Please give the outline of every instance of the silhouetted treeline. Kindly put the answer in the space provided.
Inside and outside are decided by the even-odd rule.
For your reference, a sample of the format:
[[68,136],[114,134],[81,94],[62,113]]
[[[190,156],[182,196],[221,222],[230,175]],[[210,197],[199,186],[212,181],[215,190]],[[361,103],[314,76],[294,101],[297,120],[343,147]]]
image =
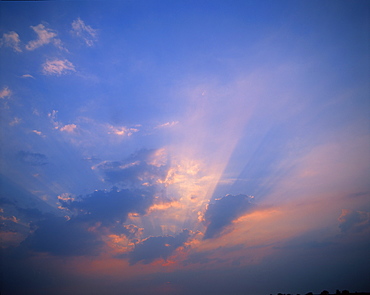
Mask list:
[[[329,292],[330,291],[324,290],[320,293],[320,295],[370,295],[370,292],[354,292],[354,293],[347,290],[343,290],[341,291],[337,289],[334,294]],[[277,293],[277,295],[302,295],[300,294],[282,293],[281,293]],[[315,294],[312,292],[309,292],[304,294],[305,295],[319,295],[319,294]],[[269,294],[272,295],[274,294]]]

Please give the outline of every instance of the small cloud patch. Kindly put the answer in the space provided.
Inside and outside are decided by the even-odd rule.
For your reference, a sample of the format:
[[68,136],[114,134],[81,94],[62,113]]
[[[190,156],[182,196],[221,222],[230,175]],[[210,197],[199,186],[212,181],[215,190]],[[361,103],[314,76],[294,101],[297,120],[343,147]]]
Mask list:
[[2,38],[0,40],[0,47],[5,46],[3,47],[8,47],[12,48],[15,52],[22,52],[22,51],[20,47],[20,40],[19,36],[16,32],[12,31],[8,33],[4,33]]
[[74,65],[69,61],[65,59],[66,60],[61,60],[53,59],[55,60],[50,60],[46,62],[42,65],[43,69],[43,73],[46,75],[54,75],[59,76],[67,74],[69,74],[76,71]]
[[10,97],[12,93],[12,92],[6,85],[0,92],[0,98],[3,99],[10,98]]
[[97,30],[94,29],[90,26],[85,24],[84,21],[79,18],[72,22],[72,27],[71,34],[75,36],[80,38],[84,41],[86,45],[90,47],[93,46],[97,39]]

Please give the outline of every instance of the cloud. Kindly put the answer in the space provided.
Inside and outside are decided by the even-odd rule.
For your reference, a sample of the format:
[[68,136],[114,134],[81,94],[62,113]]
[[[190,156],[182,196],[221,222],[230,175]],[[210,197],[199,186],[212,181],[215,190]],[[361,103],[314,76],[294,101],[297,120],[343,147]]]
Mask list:
[[161,258],[165,260],[177,249],[182,246],[183,246],[190,236],[190,230],[184,230],[176,236],[164,236],[150,237],[137,244],[132,252],[129,253],[129,263],[132,265],[141,262],[144,264],[148,264],[152,262],[157,259]]
[[74,132],[77,126],[74,124],[70,124],[66,125],[61,128],[60,127],[60,131],[64,131],[69,133]]
[[0,98],[2,99],[9,98],[11,96],[12,92],[6,85],[0,92]]
[[135,213],[144,214],[149,206],[152,204],[153,198],[153,192],[149,190],[127,190],[129,189],[119,190],[114,188],[110,191],[103,191],[99,190],[89,195],[77,199],[59,200],[63,208],[67,209],[72,212],[72,219],[90,223],[91,224],[98,222],[105,226],[110,226],[117,221],[121,222],[125,222],[129,213]]
[[94,166],[93,169],[98,169],[105,174],[105,180],[114,183],[120,183],[129,186],[151,186],[160,183],[166,176],[169,168],[166,164],[166,156],[161,151],[163,150],[149,150],[143,149],[133,154],[125,160],[119,161],[107,161]]
[[4,33],[3,36],[0,40],[0,47],[3,46],[12,48],[14,51],[18,52],[22,52],[22,51],[19,45],[20,45],[20,41],[19,36],[16,32],[12,31],[8,33]]
[[32,132],[42,137],[47,137],[44,135],[43,134],[41,131],[36,130],[32,130]]
[[54,38],[58,35],[55,31],[45,27],[43,24],[40,24],[36,26],[31,26],[31,27],[39,37],[35,40],[30,40],[26,46],[27,51],[28,50],[34,50],[44,45],[51,43],[53,44],[60,49],[64,49],[62,45],[62,43],[60,39]]
[[14,126],[20,124],[22,121],[22,119],[17,117],[13,117],[15,118],[10,122],[9,123],[10,126]]
[[72,22],[72,28],[71,33],[76,36],[80,38],[85,42],[87,46],[93,46],[97,39],[97,30],[92,28],[92,27],[87,25],[79,18]]
[[115,134],[121,136],[130,136],[134,133],[140,131],[136,128],[131,128],[123,126],[119,127],[111,126],[113,125],[108,125],[108,129],[111,131],[108,131],[108,134]]
[[22,78],[31,78],[35,79],[32,75],[28,74],[25,74],[20,77]]
[[42,166],[48,164],[46,155],[39,153],[34,153],[26,151],[19,151],[17,154],[17,156],[22,163],[33,166]]
[[177,125],[179,122],[177,121],[173,121],[171,122],[167,122],[163,124],[156,126],[155,129],[170,127]]
[[49,216],[49,217],[34,224],[37,229],[23,242],[21,246],[26,246],[27,248],[37,252],[44,252],[53,254],[59,256],[72,256],[93,255],[98,254],[98,251],[103,244],[99,236],[96,232],[89,230],[88,224],[76,221],[72,219],[67,221],[64,217],[59,217]]
[[59,197],[59,201],[61,205],[60,210],[69,216],[61,217],[54,214],[44,213],[36,209],[23,209],[19,208],[18,211],[28,218],[33,218],[31,222],[31,234],[19,245],[19,250],[28,253],[27,251],[47,253],[57,256],[84,256],[99,255],[110,235],[124,235],[130,240],[137,242],[142,230],[134,225],[127,225],[123,224],[130,213],[145,214],[146,210],[152,204],[153,196],[151,192],[139,190],[119,190],[115,188],[109,191],[95,191],[94,193],[76,198],[71,198],[64,196]]
[[214,204],[209,204],[205,213],[204,218],[205,223],[207,227],[204,237],[204,239],[207,239],[215,237],[221,234],[225,227],[231,224],[232,221],[236,219],[249,210],[254,207],[250,202],[250,197],[241,194],[239,195],[227,195],[220,199],[215,200]]
[[370,212],[360,211],[346,210],[342,210],[342,214],[339,218],[340,223],[339,227],[343,233],[351,232],[356,233],[362,232],[366,230],[370,229]]
[[69,61],[65,59],[66,60],[61,60],[55,59],[53,60],[49,60],[42,65],[43,69],[43,73],[46,75],[56,75],[58,76],[71,73],[71,72],[75,72],[75,68],[73,64]]

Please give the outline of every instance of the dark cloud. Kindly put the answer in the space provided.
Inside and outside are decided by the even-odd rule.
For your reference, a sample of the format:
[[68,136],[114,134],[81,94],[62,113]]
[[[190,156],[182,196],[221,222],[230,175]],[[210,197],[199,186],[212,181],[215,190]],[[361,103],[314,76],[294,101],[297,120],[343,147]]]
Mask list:
[[23,163],[28,165],[35,166],[42,166],[47,164],[48,163],[46,155],[39,153],[34,153],[26,151],[19,151],[17,154],[18,159]]
[[343,210],[342,214],[339,219],[340,223],[339,227],[343,233],[351,232],[356,233],[362,232],[370,229],[370,212],[358,211],[347,210]]
[[164,163],[167,161],[157,161],[155,154],[158,150],[152,150],[142,149],[126,159],[122,161],[117,161],[105,162],[95,166],[105,174],[105,180],[115,184],[120,183],[130,187],[134,186],[135,187],[140,186],[145,183],[147,187],[156,184],[157,180],[165,178],[169,167]]
[[50,217],[41,221],[40,221],[35,225],[37,228],[32,235],[31,235],[21,244],[29,249],[38,252],[45,252],[60,256],[68,256],[91,255],[98,254],[98,251],[103,244],[99,234],[93,231],[89,230],[89,224],[77,221],[72,219],[67,221],[64,217]]
[[136,245],[134,250],[129,253],[129,261],[131,265],[141,262],[145,264],[148,264],[159,258],[166,259],[178,248],[183,245],[187,241],[190,236],[190,230],[183,230],[181,233],[174,237],[172,236],[164,236],[150,237],[147,239]]
[[241,194],[239,195],[227,195],[220,199],[215,200],[214,204],[209,204],[206,212],[205,213],[205,223],[207,227],[204,237],[204,239],[212,238],[218,235],[234,220],[252,208],[253,208],[253,204],[250,203],[250,197]]
[[49,214],[42,214],[36,210],[25,209],[21,212],[30,216],[39,217],[38,221],[32,223],[32,227],[36,230],[20,245],[25,249],[37,252],[44,252],[59,256],[87,256],[99,254],[102,246],[104,245],[103,238],[107,233],[123,234],[133,240],[137,234],[139,229],[133,226],[126,226],[123,224],[126,220],[129,213],[132,212],[144,214],[146,210],[152,203],[153,195],[149,191],[135,190],[120,190],[114,188],[109,191],[95,191],[94,193],[78,198],[78,200],[60,200],[61,205],[72,212],[70,218],[60,217]]
[[130,190],[126,189],[120,190],[114,188],[110,191],[96,191],[88,196],[81,197],[77,200],[59,200],[63,207],[73,212],[74,214],[72,218],[91,223],[101,222],[103,226],[108,226],[118,221],[123,222],[126,220],[129,213],[137,213],[144,214],[147,208],[152,204],[153,198],[153,190],[150,189],[146,190]]

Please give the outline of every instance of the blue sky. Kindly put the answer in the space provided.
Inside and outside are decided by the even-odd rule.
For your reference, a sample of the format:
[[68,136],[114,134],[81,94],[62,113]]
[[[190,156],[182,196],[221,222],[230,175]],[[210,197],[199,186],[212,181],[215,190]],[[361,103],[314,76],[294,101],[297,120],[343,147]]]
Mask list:
[[370,159],[369,46],[369,4],[365,1],[69,1],[10,2],[1,2],[0,42],[1,180],[1,234],[3,294],[239,294],[304,293],[341,290],[370,291],[368,278],[370,217],[369,194]]

